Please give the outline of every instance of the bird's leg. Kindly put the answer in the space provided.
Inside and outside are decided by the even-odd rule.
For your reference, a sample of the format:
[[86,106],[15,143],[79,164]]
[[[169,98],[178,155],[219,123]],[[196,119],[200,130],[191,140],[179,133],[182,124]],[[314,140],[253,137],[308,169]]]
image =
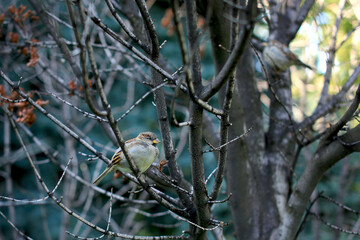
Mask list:
[[163,166],[164,166],[169,162],[163,159],[161,159],[160,162],[160,164],[158,168],[161,173],[162,171]]

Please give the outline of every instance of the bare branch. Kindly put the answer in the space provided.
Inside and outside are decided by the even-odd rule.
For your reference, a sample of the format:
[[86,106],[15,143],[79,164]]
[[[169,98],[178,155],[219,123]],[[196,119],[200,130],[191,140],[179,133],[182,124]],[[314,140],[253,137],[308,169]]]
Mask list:
[[16,232],[21,236],[28,240],[33,240],[33,239],[26,235],[15,226],[3,213],[4,212],[0,211],[0,215],[8,222],[13,229],[15,229]]
[[132,40],[138,44],[147,54],[150,54],[150,49],[148,46],[135,36],[136,35],[132,32],[131,31],[122,20],[121,18],[115,9],[112,3],[111,4],[111,0],[105,0],[106,4],[107,4],[110,11],[116,20],[122,28]]
[[147,92],[132,105],[120,118],[116,119],[116,123],[117,122],[121,120],[126,116],[138,105],[149,95],[157,90],[161,88],[167,84],[168,84],[168,82],[167,79],[163,80],[165,81],[151,89]]
[[319,220],[324,224],[332,229],[345,233],[349,234],[354,235],[360,236],[360,232],[353,231],[347,230],[343,228],[330,223],[326,221],[321,217],[319,215],[312,212],[310,212],[311,215],[315,217]]
[[334,125],[330,127],[330,128],[322,138],[319,144],[318,149],[320,149],[324,144],[328,144],[329,142],[333,141],[333,137],[338,134],[338,133],[343,127],[349,121],[353,118],[353,115],[358,108],[360,101],[360,86],[359,84],[356,92],[353,101],[350,106],[338,122]]
[[336,21],[334,26],[333,27],[331,33],[332,31],[331,43],[329,49],[329,56],[327,62],[327,68],[324,77],[324,85],[322,89],[321,95],[319,100],[318,105],[316,108],[317,110],[320,106],[324,105],[328,95],[330,80],[332,73],[333,66],[335,58],[336,48],[337,36],[342,18],[343,13],[347,1],[345,0],[341,0],[339,3],[340,9],[336,17]]
[[[76,106],[69,102],[56,95],[55,93],[48,91],[48,93],[65,104],[71,107],[76,110],[82,114],[86,117],[88,117],[97,120],[101,122],[107,122],[107,119],[105,119],[99,116],[85,111]],[[26,99],[22,99],[21,101],[26,101]]]
[[17,92],[18,92],[21,97],[25,99],[33,106],[48,118],[61,128],[76,140],[86,147],[86,148],[92,152],[97,156],[106,162],[109,162],[109,160],[103,156],[103,154],[94,148],[77,134],[64,124],[61,122],[51,114],[44,109],[44,108],[40,106],[25,93],[17,87],[16,87],[15,83],[8,78],[0,68],[0,74],[3,79]]
[[[223,181],[227,156],[227,145],[223,145],[228,142],[229,128],[231,126],[230,119],[230,110],[232,102],[233,95],[235,87],[236,73],[236,68],[233,73],[229,77],[226,89],[226,94],[223,103],[222,109],[224,114],[220,122],[220,143],[223,147],[220,150],[216,176],[215,175],[215,180],[214,184],[213,189],[210,195],[210,200],[215,201],[221,188],[221,186]],[[238,37],[238,26],[235,22],[231,22],[231,30],[230,47],[232,51],[235,43]],[[238,19],[239,16],[237,8],[233,6],[230,10],[230,14],[234,19]],[[236,5],[236,0],[232,2]]]
[[101,28],[110,36],[120,43],[132,52],[143,61],[148,64],[157,71],[167,78],[173,82],[175,82],[175,79],[168,73],[151,60],[138,50],[127,42],[120,36],[117,34],[104,24],[102,22],[100,19],[94,16],[91,16],[92,21]]
[[256,14],[257,1],[249,1],[247,8],[250,16],[249,23],[245,27],[241,37],[236,40],[233,50],[230,55],[225,64],[214,80],[206,87],[200,97],[204,100],[208,100],[216,93],[217,93],[235,69],[244,51],[249,39],[252,32],[253,27],[254,23],[252,22],[252,18]]
[[210,147],[213,149],[203,151],[203,153],[211,152],[215,151],[219,151],[220,150],[229,144],[234,142],[246,136],[253,128],[254,127],[250,127],[249,129],[244,132],[244,133],[239,136],[238,136],[231,140],[223,144],[218,147],[214,147],[210,145]]
[[[50,192],[45,182],[42,178],[37,169],[25,145],[18,131],[15,122],[11,119],[13,118],[9,118],[12,126],[20,143],[33,170],[36,176],[36,177],[47,194],[52,200],[56,203],[66,212],[80,221],[84,223],[90,227],[106,235],[108,235],[125,238],[128,239],[164,239],[164,237],[163,236],[155,237],[157,236],[151,237],[139,237],[131,235],[112,232],[101,228],[93,224],[80,216],[69,208],[64,204],[63,205],[62,201],[56,198],[53,193]],[[182,237],[183,236],[178,237],[174,236],[168,236],[169,239],[181,239]]]
[[311,125],[318,119],[323,116],[329,113],[332,109],[336,107],[336,106],[349,90],[360,74],[360,65],[358,65],[354,70],[352,74],[343,86],[339,93],[334,96],[324,105],[315,110],[312,115],[305,119],[300,123],[297,126],[298,129],[302,129]]

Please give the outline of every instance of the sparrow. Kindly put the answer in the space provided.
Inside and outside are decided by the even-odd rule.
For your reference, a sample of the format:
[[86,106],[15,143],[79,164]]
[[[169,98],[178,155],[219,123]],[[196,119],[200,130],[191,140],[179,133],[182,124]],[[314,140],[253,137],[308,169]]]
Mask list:
[[312,69],[312,68],[304,63],[285,45],[276,40],[270,40],[266,45],[263,51],[263,55],[264,59],[268,66],[272,67],[273,68],[277,71],[283,71],[290,67],[290,66],[294,65],[306,67],[310,69]]
[[[134,161],[136,165],[141,173],[145,172],[156,159],[157,159],[159,152],[157,145],[160,141],[154,133],[150,132],[142,132],[135,138],[126,141],[125,146],[130,156]],[[128,162],[125,157],[121,148],[118,148],[112,158],[110,164],[106,168],[96,179],[93,184],[97,185],[110,173],[119,170],[122,172],[133,173]]]

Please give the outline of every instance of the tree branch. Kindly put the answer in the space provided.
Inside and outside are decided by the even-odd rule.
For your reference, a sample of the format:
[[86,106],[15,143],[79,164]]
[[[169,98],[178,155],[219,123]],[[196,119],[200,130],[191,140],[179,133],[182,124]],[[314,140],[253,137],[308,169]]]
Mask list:
[[[68,6],[68,11],[71,21],[73,27],[73,31],[80,50],[80,60],[82,72],[82,76],[81,79],[83,80],[83,84],[85,92],[86,100],[89,107],[96,115],[101,116],[105,116],[107,112],[98,110],[92,101],[92,97],[90,94],[89,80],[87,72],[86,61],[86,54],[81,38],[78,27],[76,22],[75,15],[72,5],[73,4],[70,0],[66,0],[67,8]],[[82,5],[81,2],[79,2],[79,11],[83,10],[81,8]],[[89,36],[85,37],[88,38]],[[86,40],[89,41],[90,39]]]
[[295,235],[303,214],[306,208],[306,206],[314,189],[326,171],[337,162],[354,151],[360,151],[360,142],[348,146],[343,144],[342,142],[351,143],[359,140],[360,132],[360,124],[358,126],[350,130],[339,138],[341,141],[335,140],[319,149],[312,159],[308,163],[289,199],[286,210],[284,214],[284,218],[277,232],[274,234],[272,239],[280,239],[278,240],[292,239]]
[[334,140],[335,135],[337,135],[340,130],[344,127],[346,123],[352,119],[355,112],[358,108],[360,101],[360,85],[358,85],[358,88],[356,92],[355,97],[353,101],[350,106],[345,113],[341,118],[335,125],[330,127],[330,128],[325,135],[321,139],[317,149],[321,149],[324,145]]
[[342,18],[343,12],[345,8],[346,0],[341,0],[339,4],[341,7],[336,17],[336,21],[334,26],[333,27],[331,33],[332,31],[331,41],[329,49],[329,55],[327,61],[327,66],[326,71],[324,77],[324,83],[320,97],[317,108],[325,104],[326,100],[328,96],[329,87],[331,76],[335,58],[336,47],[337,37],[338,32],[340,29],[340,24],[342,20]]
[[230,55],[226,62],[219,73],[218,73],[216,77],[204,90],[200,97],[205,101],[209,100],[214,94],[216,94],[234,71],[247,45],[253,29],[254,24],[253,19],[257,11],[257,1],[255,0],[253,1],[249,1],[247,7],[248,21],[245,26],[241,37],[238,38]]
[[[221,119],[220,125],[220,146],[227,144],[223,147],[220,150],[216,175],[212,193],[210,195],[210,199],[214,202],[217,198],[223,181],[226,163],[228,149],[227,146],[229,132],[229,127],[231,126],[230,119],[229,115],[232,102],[233,95],[235,87],[236,73],[236,68],[228,80],[226,89],[226,93],[222,109],[224,114]],[[231,32],[230,45],[232,51],[235,44],[234,43],[238,37],[238,24],[232,21],[231,22],[231,29],[230,34]],[[239,20],[239,16],[237,7],[231,7],[229,12],[231,17],[235,20]],[[233,1],[233,4],[236,4],[236,1]]]
[[[189,147],[191,163],[191,172],[194,191],[194,198],[196,207],[196,221],[202,228],[207,228],[209,224],[211,215],[208,203],[208,197],[205,182],[204,165],[202,151],[202,140],[203,136],[202,129],[203,108],[192,100],[189,107],[190,121],[191,121],[189,137]],[[185,4],[187,24],[188,34],[189,50],[191,58],[189,63],[191,68],[191,78],[187,80],[189,84],[194,83],[195,93],[197,96],[201,93],[203,86],[202,86],[200,58],[198,42],[197,40],[198,36],[197,24],[196,7],[195,1],[190,0],[186,0]],[[204,231],[198,228],[194,232],[195,239],[203,239],[207,237]],[[195,219],[192,219],[193,223]]]
[[[182,176],[179,167],[176,162],[175,156],[176,152],[174,149],[173,142],[171,136],[171,131],[168,117],[167,112],[167,107],[164,93],[163,89],[159,89],[154,92],[154,98],[157,108],[156,106],[164,147],[166,160],[167,158],[171,177],[175,180],[175,185],[177,185],[188,190],[188,186]],[[160,55],[159,48],[159,43],[156,30],[153,22],[146,7],[146,3],[142,0],[136,0],[138,6],[142,15],[146,26],[149,33],[151,44],[152,44],[151,59],[155,64],[158,64],[159,56]],[[177,193],[181,200],[183,204],[188,209],[193,209],[193,204],[189,196],[184,192],[176,188]],[[151,72],[154,86],[162,82],[162,76],[152,67]]]
[[305,119],[297,125],[297,129],[303,129],[309,126],[310,126],[317,120],[321,117],[329,113],[332,109],[336,107],[336,106],[349,90],[356,80],[357,78],[360,74],[360,65],[358,65],[354,70],[352,74],[343,86],[341,90],[334,96],[324,105],[319,107],[318,109],[313,112],[313,114]]
[[6,76],[2,70],[0,68],[0,74],[3,79],[23,98],[48,118],[61,128],[90,151],[104,161],[108,163],[110,162],[102,153],[98,151],[94,148],[87,142],[84,140],[77,134],[47,111],[33,100],[28,95],[18,88],[18,86]]
[[138,39],[134,33],[132,33],[130,29],[128,29],[126,25],[120,17],[116,10],[115,9],[111,1],[112,0],[105,0],[106,3],[110,11],[116,20],[129,37],[141,47],[146,53],[150,55],[151,53],[151,51],[149,47],[139,39]]

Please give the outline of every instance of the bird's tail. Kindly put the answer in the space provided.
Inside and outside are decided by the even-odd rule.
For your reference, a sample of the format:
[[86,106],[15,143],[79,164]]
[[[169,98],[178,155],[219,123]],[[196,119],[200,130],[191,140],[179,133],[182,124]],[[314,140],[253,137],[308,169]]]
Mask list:
[[308,65],[303,63],[303,66],[310,69],[310,70],[314,70],[313,69],[312,67]]
[[107,175],[109,173],[113,170],[112,169],[111,167],[107,167],[96,179],[93,183],[93,184],[98,185]]
[[303,66],[310,69],[310,70],[314,70],[312,67],[306,64],[300,60],[299,61],[299,65]]

